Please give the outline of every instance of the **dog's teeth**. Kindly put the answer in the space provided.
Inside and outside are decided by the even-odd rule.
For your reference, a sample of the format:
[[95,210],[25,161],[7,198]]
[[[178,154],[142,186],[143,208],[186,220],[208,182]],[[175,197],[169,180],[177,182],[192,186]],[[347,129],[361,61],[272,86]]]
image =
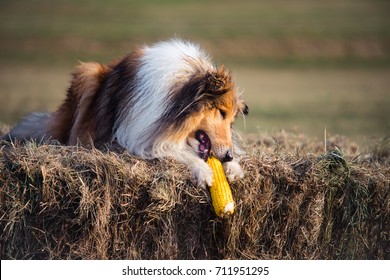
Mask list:
[[198,150],[199,152],[199,156],[205,160],[207,160],[211,147],[211,142],[208,136],[204,131],[200,130],[196,132],[196,136],[195,137],[199,142]]

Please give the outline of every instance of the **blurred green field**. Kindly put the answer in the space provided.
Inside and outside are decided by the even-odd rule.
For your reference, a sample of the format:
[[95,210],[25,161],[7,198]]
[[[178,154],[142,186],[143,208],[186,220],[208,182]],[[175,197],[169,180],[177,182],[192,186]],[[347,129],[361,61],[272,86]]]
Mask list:
[[133,1],[116,0],[108,1],[46,0],[26,1],[1,0],[0,5],[0,59],[4,62],[24,62],[70,65],[79,59],[108,59],[125,54],[132,45],[164,39],[176,35],[198,41],[207,46],[220,61],[252,64],[257,66],[298,64],[309,65],[389,65],[389,19],[390,3],[386,0],[329,0],[325,1],[297,0],[286,1],[248,0],[239,1],[229,0],[191,0]]
[[[328,133],[345,135],[357,142],[362,142],[374,137],[390,136],[390,58],[390,2],[379,0],[339,0],[317,1],[308,0],[274,1],[245,0],[241,1],[170,0],[164,1],[128,1],[56,0],[19,1],[1,0],[0,5],[0,122],[12,124],[29,111],[55,109],[64,96],[72,68],[80,61],[97,61],[105,63],[125,55],[137,44],[149,43],[176,36],[197,41],[210,52],[217,62],[226,64],[233,72],[250,106],[251,112],[246,121],[246,131],[253,133],[273,132],[284,129],[321,137],[326,126]],[[238,120],[239,130],[244,130],[244,123]]]

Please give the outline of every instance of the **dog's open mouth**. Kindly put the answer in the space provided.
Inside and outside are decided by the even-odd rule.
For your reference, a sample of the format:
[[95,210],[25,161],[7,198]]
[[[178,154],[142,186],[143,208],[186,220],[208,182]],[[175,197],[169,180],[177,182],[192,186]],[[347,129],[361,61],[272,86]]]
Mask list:
[[196,133],[195,138],[199,141],[198,152],[199,156],[206,161],[207,161],[208,158],[210,154],[211,148],[211,143],[210,139],[206,133],[202,130],[198,130]]

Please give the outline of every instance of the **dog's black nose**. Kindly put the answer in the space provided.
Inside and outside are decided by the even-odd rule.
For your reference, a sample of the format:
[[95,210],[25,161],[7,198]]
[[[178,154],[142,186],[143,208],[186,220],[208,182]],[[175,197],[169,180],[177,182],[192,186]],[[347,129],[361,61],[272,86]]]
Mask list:
[[228,150],[223,159],[224,162],[228,162],[233,160],[233,155],[231,150]]

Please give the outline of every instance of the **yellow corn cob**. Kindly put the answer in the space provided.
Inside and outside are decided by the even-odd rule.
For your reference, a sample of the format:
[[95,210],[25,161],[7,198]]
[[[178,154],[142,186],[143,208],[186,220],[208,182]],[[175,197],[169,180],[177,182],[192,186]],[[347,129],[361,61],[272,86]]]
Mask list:
[[226,217],[233,214],[235,206],[231,190],[226,178],[223,168],[222,164],[216,157],[210,156],[207,161],[208,164],[211,168],[213,172],[213,180],[212,185],[210,188],[211,197],[213,206],[217,216],[222,217]]

